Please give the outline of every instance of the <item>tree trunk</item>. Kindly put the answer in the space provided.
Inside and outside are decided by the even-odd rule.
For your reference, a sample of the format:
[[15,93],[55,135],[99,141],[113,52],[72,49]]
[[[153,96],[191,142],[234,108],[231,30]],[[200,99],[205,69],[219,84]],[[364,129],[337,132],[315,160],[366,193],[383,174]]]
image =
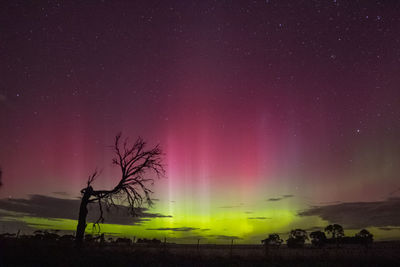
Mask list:
[[76,236],[76,241],[78,245],[82,244],[84,237],[85,230],[87,225],[86,223],[86,219],[88,212],[87,206],[88,204],[93,191],[93,190],[90,186],[85,189],[84,190],[84,194],[82,198],[80,206],[78,222]]

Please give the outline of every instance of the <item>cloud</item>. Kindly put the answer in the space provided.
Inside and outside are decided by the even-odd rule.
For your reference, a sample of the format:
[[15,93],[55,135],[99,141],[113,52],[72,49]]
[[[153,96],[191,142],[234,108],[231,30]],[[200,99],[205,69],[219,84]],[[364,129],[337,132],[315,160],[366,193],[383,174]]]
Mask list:
[[[139,217],[144,218],[171,218],[174,216],[170,215],[165,215],[158,213],[151,213],[142,211],[139,216]],[[142,210],[148,210],[143,208]]]
[[280,196],[282,197],[270,198],[266,200],[272,202],[284,200],[285,199],[294,197],[294,195],[290,194],[286,194],[284,195]]
[[395,230],[399,230],[400,232],[400,228],[398,227],[379,227],[380,230],[389,231]]
[[33,226],[35,225],[28,225],[24,222],[13,219],[7,218],[3,220],[0,219],[0,222],[3,234],[4,233],[16,233],[20,230],[22,234],[24,234],[28,232],[32,232],[37,229],[35,229]]
[[220,206],[219,208],[227,209],[236,208],[241,208],[246,204],[242,203],[239,203],[239,205],[232,205]]
[[[15,199],[11,198],[5,199],[0,199],[0,208],[3,212],[0,216],[0,221],[4,216],[9,216],[17,218],[23,216],[47,218],[69,219],[76,220],[78,216],[80,201],[79,199],[68,199],[39,195],[31,195],[29,199]],[[169,215],[164,215],[157,213],[151,213],[145,208],[138,209],[140,215],[136,217],[131,217],[126,207],[119,205],[115,208],[111,208],[108,212],[105,209],[104,213],[105,223],[127,225],[139,224],[143,221],[149,220],[149,218],[158,218],[173,217]],[[87,221],[90,222],[95,222],[99,217],[99,210],[97,204],[91,204],[87,207],[89,211]]]
[[341,224],[345,227],[355,229],[370,227],[377,227],[400,226],[400,197],[390,198],[384,201],[368,202],[355,202],[343,203],[321,206],[312,207],[305,211],[299,213],[300,216],[318,216],[332,223],[337,223]]
[[70,195],[66,192],[60,191],[56,191],[58,192],[53,192],[51,193],[57,195],[62,196],[68,196]]
[[255,220],[261,220],[270,219],[272,218],[264,217],[248,217],[248,219]]
[[266,201],[273,201],[271,202],[275,201],[279,201],[283,199],[281,198],[270,198]]
[[321,202],[315,204],[324,205],[329,205],[343,203],[340,201],[330,201],[326,202]]
[[178,231],[187,232],[195,230],[197,230],[200,228],[186,227],[180,227],[176,228],[149,228],[145,230],[150,230],[167,231]]

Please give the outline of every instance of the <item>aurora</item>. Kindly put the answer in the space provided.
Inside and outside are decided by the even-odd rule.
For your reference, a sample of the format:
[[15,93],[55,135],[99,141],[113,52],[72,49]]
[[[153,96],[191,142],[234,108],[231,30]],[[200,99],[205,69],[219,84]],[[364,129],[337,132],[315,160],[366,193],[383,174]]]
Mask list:
[[364,227],[373,233],[376,240],[400,239],[400,187],[399,180],[400,164],[400,104],[399,75],[400,63],[398,3],[367,2],[361,7],[348,1],[272,1],[192,1],[100,2],[95,5],[87,3],[4,3],[1,35],[0,100],[0,165],[2,173],[0,192],[0,231],[30,233],[40,229],[74,233],[78,218],[80,190],[86,186],[88,176],[96,169],[102,172],[96,180],[96,187],[111,189],[118,180],[118,169],[112,165],[114,136],[121,131],[133,141],[140,135],[151,146],[159,144],[164,153],[165,177],[156,180],[152,188],[153,207],[143,207],[143,214],[134,218],[120,211],[110,211],[103,224],[95,226],[96,206],[90,207],[93,214],[88,220],[87,234],[104,233],[112,237],[158,238],[178,243],[218,243],[259,244],[268,234],[277,233],[286,238],[290,230],[299,228],[310,231],[335,223],[343,225],[346,234],[352,235]]

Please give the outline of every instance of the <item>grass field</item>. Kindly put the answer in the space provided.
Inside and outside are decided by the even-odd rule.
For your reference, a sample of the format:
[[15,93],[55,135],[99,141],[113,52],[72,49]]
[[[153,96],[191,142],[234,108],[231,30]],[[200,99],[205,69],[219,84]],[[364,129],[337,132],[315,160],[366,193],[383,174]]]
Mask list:
[[331,248],[319,249],[308,247],[300,249],[289,249],[285,247],[266,250],[260,245],[201,245],[178,245],[172,244],[151,246],[134,244],[129,246],[107,244],[102,246],[96,244],[77,249],[73,243],[64,243],[39,240],[25,240],[11,239],[0,241],[0,266],[7,266],[400,266],[400,244],[396,242],[379,242],[374,244],[368,249],[356,246],[352,247]]

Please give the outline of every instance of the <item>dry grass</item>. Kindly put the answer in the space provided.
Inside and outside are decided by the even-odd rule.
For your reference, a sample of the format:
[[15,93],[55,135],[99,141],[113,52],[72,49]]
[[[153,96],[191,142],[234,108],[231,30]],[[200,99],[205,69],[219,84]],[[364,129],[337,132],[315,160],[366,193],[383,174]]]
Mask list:
[[97,244],[79,249],[75,248],[74,244],[62,244],[55,242],[13,239],[13,240],[0,240],[0,266],[400,266],[400,248],[399,243],[376,243],[370,248],[351,247],[316,249],[315,248],[293,249],[284,248],[265,250],[262,246],[254,245],[236,245],[232,247],[228,245],[202,245],[198,248],[194,245],[169,245],[150,246],[142,245],[124,246],[106,245],[101,247]]

